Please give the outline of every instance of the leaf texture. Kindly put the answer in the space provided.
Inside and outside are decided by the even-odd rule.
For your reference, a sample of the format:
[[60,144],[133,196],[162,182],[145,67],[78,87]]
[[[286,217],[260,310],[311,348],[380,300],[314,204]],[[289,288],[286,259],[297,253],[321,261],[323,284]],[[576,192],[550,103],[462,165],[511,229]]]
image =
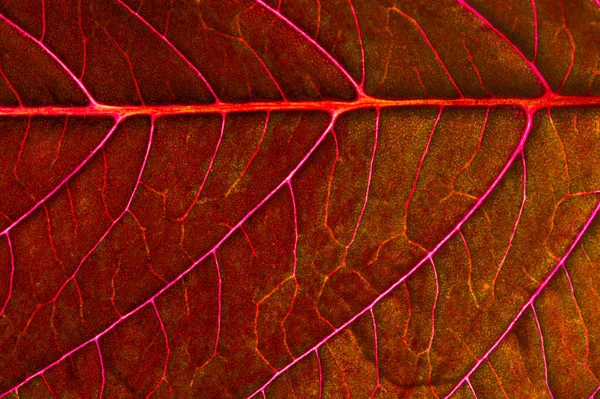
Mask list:
[[352,0],[0,0],[0,398],[592,398],[600,389],[600,201],[600,4],[590,0],[438,0],[434,1]]

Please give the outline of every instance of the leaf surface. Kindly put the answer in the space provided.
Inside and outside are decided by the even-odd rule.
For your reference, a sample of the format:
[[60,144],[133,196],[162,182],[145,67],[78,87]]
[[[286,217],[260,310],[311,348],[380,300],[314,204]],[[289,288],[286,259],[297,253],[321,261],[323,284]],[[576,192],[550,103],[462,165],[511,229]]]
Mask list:
[[409,1],[317,0],[128,0],[0,1],[0,365],[0,397],[389,398],[592,398],[600,388],[599,246],[600,173],[600,7],[595,1],[508,0]]

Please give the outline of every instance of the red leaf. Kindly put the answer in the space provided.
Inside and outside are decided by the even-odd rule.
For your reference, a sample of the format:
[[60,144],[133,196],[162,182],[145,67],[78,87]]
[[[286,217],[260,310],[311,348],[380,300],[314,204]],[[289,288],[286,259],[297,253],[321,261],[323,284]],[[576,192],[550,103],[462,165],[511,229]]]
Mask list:
[[241,397],[271,398],[514,397],[592,398],[600,388],[599,244],[600,127],[600,4],[590,0],[557,1],[469,0],[427,2],[256,0],[138,0],[0,1],[0,342],[0,397]]

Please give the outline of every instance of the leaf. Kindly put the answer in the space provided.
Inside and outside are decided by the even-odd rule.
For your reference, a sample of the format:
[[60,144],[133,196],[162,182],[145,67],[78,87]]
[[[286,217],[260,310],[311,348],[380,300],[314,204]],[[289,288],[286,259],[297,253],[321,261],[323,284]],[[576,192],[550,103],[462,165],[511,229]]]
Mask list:
[[592,0],[554,1],[475,0],[441,1],[122,0],[0,1],[0,385],[0,397],[344,398],[448,397],[591,398],[600,389],[599,226],[600,163],[600,4]]

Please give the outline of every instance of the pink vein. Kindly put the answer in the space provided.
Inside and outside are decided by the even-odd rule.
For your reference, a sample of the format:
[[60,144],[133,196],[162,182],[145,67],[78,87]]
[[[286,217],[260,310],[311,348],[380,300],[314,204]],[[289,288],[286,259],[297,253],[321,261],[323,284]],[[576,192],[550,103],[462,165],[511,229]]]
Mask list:
[[370,311],[372,320],[374,336],[375,361],[376,373],[376,385],[372,395],[375,393],[380,386],[379,362],[378,352],[379,353],[378,347],[378,343],[377,326],[373,308],[371,308]]
[[215,251],[213,251],[213,257],[215,262],[218,280],[218,312],[217,329],[215,345],[214,351],[212,357],[214,358],[217,354],[220,337],[221,329],[221,321],[222,299],[222,279],[221,275],[219,262]]
[[[318,348],[314,350],[318,365],[319,375],[319,399],[323,398],[322,397],[323,389],[323,373],[321,361],[318,351]],[[264,396],[264,389],[263,391],[262,390]]]
[[501,181],[516,158],[522,150],[532,126],[532,116],[530,112],[527,113],[527,124],[522,137],[517,147],[502,170],[494,181],[474,205],[448,234],[423,258],[410,270],[406,274],[378,296],[367,306],[333,331],[311,348],[278,371],[266,382],[258,389],[247,398],[251,398],[262,391],[283,373],[299,362],[310,353],[316,350],[346,328],[361,316],[371,309],[391,292],[419,269],[425,263],[432,258],[435,253],[455,234],[477,209],[479,209],[485,200]]
[[525,157],[522,151],[521,156],[523,167],[523,187],[522,200],[517,218],[513,227],[510,238],[502,259],[500,263],[492,284],[492,297],[490,305],[494,302],[495,298],[495,288],[496,282],[499,276],[503,266],[507,258],[513,243],[514,238],[522,215],[526,200],[527,196],[527,173]]
[[83,84],[66,65],[63,61],[62,61],[40,41],[32,36],[30,34],[13,22],[11,21],[2,14],[0,14],[0,19],[4,21],[17,30],[24,36],[34,42],[45,52],[57,63],[62,67],[64,71],[68,74],[79,87],[82,92],[84,93],[91,105],[99,105]]
[[369,168],[367,184],[365,195],[362,207],[351,239],[347,245],[346,245],[343,264],[344,263],[350,247],[353,243],[355,239],[359,229],[368,201],[372,178],[373,169],[375,161],[376,153],[378,145],[379,128],[380,118],[380,110],[378,107],[376,110],[376,124],[375,128],[374,141],[370,163]]
[[[594,399],[594,397],[600,390],[600,386],[598,386],[593,392],[588,399]],[[598,5],[599,7],[600,5],[600,0],[596,0],[596,1]]]
[[[70,282],[74,280],[85,262],[95,251],[105,239],[117,224],[125,215],[129,210],[134,197],[137,192],[141,179],[143,173],[149,156],[152,143],[154,128],[154,119],[152,119],[148,142],[144,158],[133,189],[131,194],[125,207],[118,217],[114,220],[95,244],[85,255],[79,263],[77,267],[69,277],[65,281],[51,300],[38,306],[34,311],[34,315],[44,306],[57,300],[59,296]],[[135,219],[138,219],[132,214]],[[31,315],[30,319],[34,317]]]
[[440,65],[449,79],[451,83],[461,98],[465,98],[449,71],[447,67],[441,58],[438,52],[428,37],[426,33],[417,21],[413,18],[399,9],[394,8],[394,10],[401,14],[413,24],[419,31],[423,37],[429,48],[431,49]]
[[291,180],[287,182],[289,190],[292,204],[294,220],[294,225],[295,237],[293,253],[294,254],[293,277],[296,278],[297,256],[297,247],[299,238],[298,231],[298,222],[296,202],[292,184]]
[[549,395],[554,399],[554,397],[549,385],[548,376],[547,359],[545,351],[545,347],[543,334],[541,328],[535,307],[532,304],[531,308],[533,312],[535,323],[536,324],[540,339],[542,352],[542,355],[544,366],[545,382]]
[[3,315],[12,295],[13,282],[14,278],[15,264],[14,259],[14,255],[11,241],[8,233],[6,233],[7,244],[9,251],[11,268],[9,280],[9,288],[6,299],[0,312],[0,316]]
[[97,349],[101,371],[101,388],[100,392],[99,399],[102,399],[105,385],[105,375],[104,364],[101,349],[97,340],[95,340],[95,345]]
[[472,385],[470,380],[468,378],[467,383],[474,397],[477,399],[477,395]]
[[209,175],[212,170],[214,162],[217,156],[222,140],[224,134],[226,118],[226,114],[222,112],[221,117],[222,117],[220,133],[219,137],[205,174],[195,197],[188,208],[184,214],[179,220],[185,220],[191,211],[198,200]]
[[365,59],[364,45],[360,28],[356,11],[353,5],[352,0],[348,0],[353,16],[355,23],[359,44],[361,52],[361,58],[362,72],[360,86],[361,90],[364,90],[364,84],[366,76]]
[[584,365],[589,371],[589,365],[588,367],[590,345],[589,332],[582,312],[577,299],[575,295],[575,291],[574,286],[569,273],[564,264],[563,264],[562,268],[563,268],[568,282],[571,295],[574,303],[577,309],[578,314],[584,327],[586,339],[586,353]]
[[426,147],[420,160],[411,191],[405,204],[405,214],[404,212],[405,220],[404,227],[406,230],[409,205],[416,190],[421,171],[426,157],[429,151],[429,148],[434,134],[441,117],[443,111],[443,107],[440,107],[438,114],[432,128],[427,142]]
[[333,112],[331,115],[331,121],[323,133],[311,148],[282,182],[279,184],[270,192],[227,232],[213,247],[173,280],[148,299],[127,313],[121,316],[114,322],[94,337],[80,344],[66,353],[56,360],[52,362],[42,369],[30,375],[25,379],[0,395],[0,399],[21,387],[34,378],[41,375],[48,370],[61,362],[81,349],[105,335],[122,322],[133,315],[146,306],[151,304],[155,299],[181,280],[193,270],[198,265],[211,255],[238,229],[259,209],[284,186],[286,186],[291,179],[306,162],[331,131],[339,113]]
[[160,37],[197,75],[204,83],[211,94],[214,97],[216,105],[221,103],[219,99],[215,93],[213,89],[204,76],[192,63],[177,47],[155,28],[149,23],[137,12],[132,9],[126,4],[121,0],[119,0],[119,4],[121,5],[136,17],[154,33]]
[[554,93],[548,83],[539,70],[532,61],[528,60],[521,50],[513,43],[501,32],[494,26],[480,13],[476,10],[464,0],[458,0],[459,3],[471,12],[481,21],[485,24],[491,29],[513,49],[529,66],[532,71],[537,77],[539,81],[543,86],[545,90],[545,96],[549,96]]
[[8,226],[0,234],[0,236],[7,233],[24,219],[26,218],[51,197],[89,162],[92,157],[103,147],[113,134],[122,118],[121,116],[115,117],[115,123],[108,133],[96,147],[90,152],[86,158],[53,189],[44,197],[31,208]]
[[600,201],[594,209],[591,215],[580,230],[575,239],[565,254],[558,263],[525,304],[521,308],[515,317],[514,317],[505,330],[483,356],[477,360],[475,364],[445,397],[448,398],[470,377],[483,361],[487,360],[490,355],[513,329],[516,323],[529,306],[533,306],[534,301],[540,294],[554,276],[563,265],[581,239],[583,235],[589,227],[597,214],[600,210]]
[[320,52],[328,58],[349,81],[355,89],[359,98],[366,96],[360,85],[356,82],[345,68],[316,41],[305,32],[298,27],[279,11],[273,8],[262,0],[257,0],[255,1],[287,24],[315,47]]
[[154,388],[145,398],[150,398],[158,389],[163,381],[166,381],[166,376],[169,358],[171,353],[171,350],[169,345],[169,341],[165,326],[159,311],[156,304],[154,300],[151,303],[152,306],[159,323],[161,331],[163,335],[165,340],[166,352],[167,352],[164,365],[163,372],[161,378]]
[[569,77],[571,72],[574,65],[575,57],[575,52],[576,48],[574,40],[569,28],[568,28],[565,14],[564,1],[561,0],[561,6],[563,22],[564,27],[567,34],[569,38],[571,46],[571,57],[569,65],[566,73],[558,90],[558,92],[562,92],[563,89]]

